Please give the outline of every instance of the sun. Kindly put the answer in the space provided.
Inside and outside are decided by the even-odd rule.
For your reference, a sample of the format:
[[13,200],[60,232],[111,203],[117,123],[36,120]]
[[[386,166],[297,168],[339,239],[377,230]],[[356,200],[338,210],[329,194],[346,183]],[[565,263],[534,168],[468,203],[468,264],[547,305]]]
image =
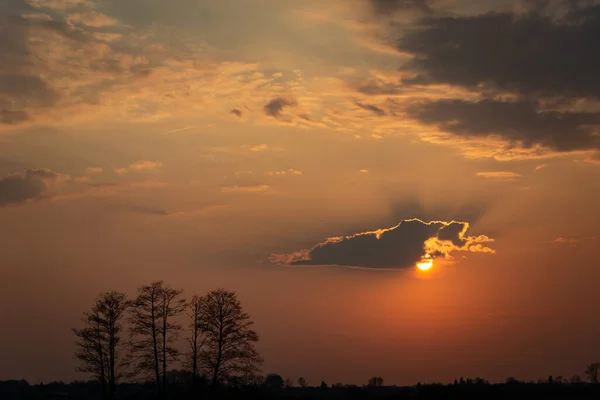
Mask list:
[[416,264],[418,269],[422,271],[426,271],[432,268],[433,264],[433,259],[431,259],[429,255],[427,255],[421,261]]

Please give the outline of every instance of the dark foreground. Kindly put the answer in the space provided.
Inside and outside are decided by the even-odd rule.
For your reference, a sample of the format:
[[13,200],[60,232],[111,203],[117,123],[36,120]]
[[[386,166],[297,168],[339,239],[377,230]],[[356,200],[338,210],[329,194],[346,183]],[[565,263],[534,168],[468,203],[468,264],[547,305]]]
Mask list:
[[[171,400],[204,399],[348,399],[356,400],[363,399],[546,399],[600,399],[600,385],[584,383],[571,384],[549,383],[506,383],[504,384],[463,384],[443,385],[439,384],[419,385],[408,387],[390,386],[376,387],[340,386],[271,388],[264,386],[256,386],[235,388],[225,387],[212,392],[207,388],[197,388],[195,391],[188,387],[175,385],[170,388],[167,398]],[[103,400],[101,388],[93,382],[57,383],[30,385],[25,381],[0,381],[0,400],[41,399],[67,399]],[[156,399],[157,396],[152,385],[138,384],[123,384],[118,386],[116,400]]]

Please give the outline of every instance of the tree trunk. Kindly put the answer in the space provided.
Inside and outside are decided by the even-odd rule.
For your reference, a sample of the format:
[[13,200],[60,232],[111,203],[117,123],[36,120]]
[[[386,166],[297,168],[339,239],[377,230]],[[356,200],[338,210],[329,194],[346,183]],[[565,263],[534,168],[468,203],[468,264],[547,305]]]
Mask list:
[[102,395],[103,399],[107,399],[108,395],[107,394],[106,380],[105,363],[103,355],[103,352],[102,345],[99,337],[98,340],[98,351],[100,367],[100,378],[102,391]]
[[222,305],[219,311],[219,316],[220,322],[218,344],[218,354],[213,374],[212,385],[212,389],[216,388],[220,371],[222,361],[223,339],[223,324]]
[[110,324],[109,341],[109,369],[110,367],[109,376],[109,398],[114,400],[116,396],[116,389],[115,368],[116,338],[115,325],[116,321],[115,321],[113,316],[111,314],[109,324]]
[[155,325],[156,318],[154,308],[154,303],[152,306],[153,308],[151,312],[152,318],[152,338],[153,342],[154,360],[155,377],[156,381],[157,398],[160,399],[161,394],[160,383],[160,378],[159,357],[157,340],[156,323]]
[[196,387],[197,376],[198,372],[197,361],[198,356],[197,341],[198,340],[197,325],[195,325],[193,335],[192,356],[193,357],[192,376],[192,388]]
[[167,397],[167,378],[166,369],[167,361],[166,357],[167,337],[167,309],[168,305],[164,303],[167,301],[163,299],[163,326],[162,335],[163,339],[162,344],[162,357],[163,355],[162,364],[162,371],[163,377],[162,375],[163,385],[163,396],[165,400]]

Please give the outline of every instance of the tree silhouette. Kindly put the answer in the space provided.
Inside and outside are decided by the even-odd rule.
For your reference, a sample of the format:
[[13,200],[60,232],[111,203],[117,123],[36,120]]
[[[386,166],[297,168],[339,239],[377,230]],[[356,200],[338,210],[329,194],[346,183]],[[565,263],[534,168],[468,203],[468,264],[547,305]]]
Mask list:
[[156,385],[157,395],[166,398],[167,375],[167,360],[176,360],[180,353],[172,344],[182,326],[177,323],[173,323],[171,319],[181,314],[185,308],[185,300],[181,298],[182,290],[177,290],[166,287],[163,281],[157,281],[139,288],[137,297],[131,304],[130,320],[131,328],[131,351],[132,359],[136,367],[140,372],[153,373]]
[[188,305],[189,315],[191,322],[189,323],[190,335],[188,339],[189,343],[189,352],[185,364],[190,370],[192,375],[192,385],[195,386],[199,375],[199,361],[200,351],[203,346],[205,338],[202,332],[202,320],[201,316],[202,310],[202,305],[201,298],[197,296],[193,296],[192,300]]
[[576,374],[569,379],[569,382],[572,384],[578,384],[582,383],[582,380],[580,376]]
[[114,399],[117,381],[120,376],[117,372],[117,364],[121,365],[121,359],[119,349],[122,327],[122,320],[128,304],[125,294],[113,291],[106,293],[101,293],[95,301],[91,311],[84,313],[83,320],[85,324],[85,328],[72,330],[78,338],[77,344],[76,358],[80,360],[81,364],[77,369],[82,372],[93,373],[101,384],[104,397]]
[[599,361],[594,363],[590,364],[586,367],[585,373],[588,378],[591,382],[595,384],[599,383],[600,365]]
[[382,377],[376,376],[372,376],[368,381],[368,386],[371,387],[382,387],[384,381]]
[[284,380],[280,375],[276,374],[268,374],[265,379],[265,384],[267,388],[275,390],[284,388]]
[[303,388],[307,387],[307,382],[305,378],[301,377],[299,377],[297,381],[298,385]]
[[252,374],[263,361],[255,348],[255,343],[259,340],[259,336],[252,328],[253,323],[250,319],[250,315],[244,312],[235,292],[230,292],[223,289],[216,289],[201,298],[201,320],[202,332],[205,336],[205,345],[200,352],[200,359],[202,366],[211,374],[213,388],[230,375],[237,373]]

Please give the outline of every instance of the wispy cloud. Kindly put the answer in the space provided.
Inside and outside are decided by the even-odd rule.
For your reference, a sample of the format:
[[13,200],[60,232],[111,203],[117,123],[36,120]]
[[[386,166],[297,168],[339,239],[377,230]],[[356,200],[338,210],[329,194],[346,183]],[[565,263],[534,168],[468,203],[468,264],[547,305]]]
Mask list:
[[303,172],[295,169],[290,169],[286,170],[274,170],[268,171],[264,174],[271,176],[280,176],[293,175],[300,176],[298,175],[303,175]]
[[241,186],[235,185],[222,187],[221,190],[224,193],[249,193],[264,192],[270,189],[272,186],[262,184],[264,185],[251,185]]
[[100,174],[103,172],[103,168],[99,167],[89,167],[86,169],[86,173],[91,174]]
[[478,172],[477,171],[476,176],[485,178],[489,179],[504,180],[514,180],[519,178],[523,176],[519,174],[514,172],[504,171],[492,171],[490,172]]
[[266,151],[270,150],[270,147],[266,144],[258,144],[260,145],[256,145],[249,147],[249,151],[254,152],[259,152]]
[[158,161],[139,160],[133,163],[126,167],[115,168],[114,171],[116,174],[121,175],[127,174],[129,172],[147,172],[155,170],[161,167],[162,163]]

